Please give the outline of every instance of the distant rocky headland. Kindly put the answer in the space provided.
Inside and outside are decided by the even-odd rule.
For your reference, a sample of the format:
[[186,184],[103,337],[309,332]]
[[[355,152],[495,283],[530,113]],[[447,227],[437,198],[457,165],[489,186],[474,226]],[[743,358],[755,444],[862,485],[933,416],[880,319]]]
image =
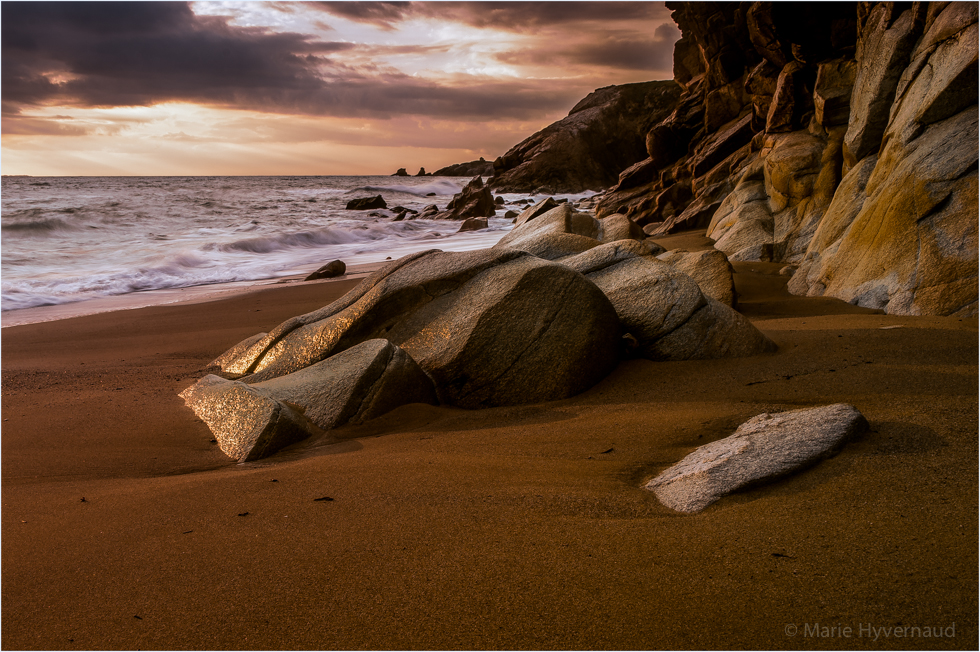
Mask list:
[[447,166],[439,169],[431,173],[427,173],[423,166],[416,175],[409,175],[405,168],[400,168],[391,176],[447,176],[458,177],[491,176],[493,173],[493,163],[484,160],[483,156],[479,160]]

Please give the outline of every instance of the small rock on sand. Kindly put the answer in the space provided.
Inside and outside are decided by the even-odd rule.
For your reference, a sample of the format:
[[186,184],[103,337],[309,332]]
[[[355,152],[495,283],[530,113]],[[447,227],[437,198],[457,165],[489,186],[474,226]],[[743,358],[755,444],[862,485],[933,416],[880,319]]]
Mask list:
[[865,431],[868,425],[863,415],[850,404],[834,404],[826,406],[773,414],[765,413],[746,421],[729,437],[702,446],[646,484],[645,488],[654,492],[661,503],[679,512],[690,513],[699,512],[722,497],[743,488],[758,485],[803,469],[835,454],[847,440]]

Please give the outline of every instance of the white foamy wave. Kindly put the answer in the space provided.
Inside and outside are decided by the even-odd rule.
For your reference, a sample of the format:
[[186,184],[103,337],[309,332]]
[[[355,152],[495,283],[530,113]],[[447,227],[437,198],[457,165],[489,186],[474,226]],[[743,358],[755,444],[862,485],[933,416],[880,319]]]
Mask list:
[[143,291],[263,279],[273,273],[276,265],[268,266],[243,264],[227,265],[220,261],[209,260],[194,253],[182,253],[158,265],[131,270],[111,271],[89,275],[46,279],[22,280],[2,283],[2,311],[67,303]]
[[430,194],[449,196],[461,192],[462,186],[455,182],[445,179],[441,179],[420,185],[408,185],[394,184],[383,186],[376,186],[370,185],[359,187],[350,192],[361,191],[375,192],[394,191],[424,197]]
[[333,259],[341,259],[349,266],[375,263],[432,248],[454,251],[492,246],[511,226],[511,220],[491,218],[488,230],[458,234],[458,221],[403,220],[395,223],[392,211],[347,212],[344,198],[356,189],[379,194],[403,196],[399,203],[417,210],[432,202],[442,206],[461,189],[460,178],[311,177],[159,177],[68,177],[47,179],[42,190],[18,179],[3,178],[2,209],[3,245],[1,310],[6,311],[142,292],[305,275]]

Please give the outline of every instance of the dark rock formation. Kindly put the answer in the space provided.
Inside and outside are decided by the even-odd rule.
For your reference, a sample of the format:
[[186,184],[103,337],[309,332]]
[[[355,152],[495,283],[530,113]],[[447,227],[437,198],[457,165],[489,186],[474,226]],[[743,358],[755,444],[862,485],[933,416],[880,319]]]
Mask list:
[[493,162],[494,176],[490,184],[497,192],[529,192],[541,189],[554,193],[600,190],[616,183],[618,173],[646,156],[643,143],[644,135],[672,110],[680,89],[675,83],[667,81],[632,84],[599,88],[573,107],[566,118],[549,126],[512,148]]
[[319,268],[304,279],[306,281],[317,280],[321,279],[332,278],[343,275],[346,271],[346,264],[342,261],[338,260],[334,260]]
[[491,217],[495,215],[496,207],[490,188],[483,184],[481,177],[475,176],[463,189],[461,193],[455,195],[448,204],[446,210],[427,219],[449,219],[460,220],[475,217]]
[[346,206],[346,210],[364,210],[383,209],[387,207],[387,205],[381,194],[373,197],[358,198],[350,200]]
[[396,172],[390,176],[398,176],[405,177],[409,176],[405,168],[399,168]]
[[435,203],[424,207],[417,217],[420,219],[433,219],[440,212],[438,207]]
[[481,157],[478,161],[474,161],[452,165],[439,169],[432,173],[432,176],[470,177],[477,176],[492,177],[494,172],[493,163],[488,161]]
[[424,168],[425,167],[421,167],[419,171],[415,176],[418,177],[433,176],[428,174],[427,174]]
[[599,200],[597,215],[625,214],[653,235],[704,227],[732,261],[775,261],[799,266],[788,287],[793,293],[832,296],[894,314],[977,315],[977,210],[977,5],[973,3],[752,3],[668,3],[683,35],[674,52],[675,81],[685,89],[671,114],[646,132],[647,158],[623,170],[616,185]]

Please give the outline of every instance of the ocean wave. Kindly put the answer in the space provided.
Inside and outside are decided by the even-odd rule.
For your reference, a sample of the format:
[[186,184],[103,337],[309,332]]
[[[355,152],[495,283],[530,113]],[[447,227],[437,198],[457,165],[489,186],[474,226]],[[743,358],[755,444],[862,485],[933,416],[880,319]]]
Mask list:
[[265,254],[298,248],[308,249],[332,245],[340,245],[412,237],[426,229],[421,224],[410,222],[377,222],[344,227],[335,226],[317,230],[311,230],[243,239],[225,243],[210,243],[203,246],[202,250],[230,253],[239,252]]
[[262,279],[270,276],[270,269],[261,266],[225,265],[193,253],[184,252],[154,266],[143,267],[133,270],[122,270],[53,279],[27,279],[11,282],[3,281],[0,308],[4,311],[76,302],[89,299],[154,290]]
[[377,186],[371,185],[361,186],[350,191],[352,193],[361,191],[372,192],[389,192],[393,191],[423,197],[432,193],[439,195],[453,195],[461,192],[462,186],[452,181],[446,180],[437,180],[421,185],[414,186],[410,185],[395,184],[383,186]]
[[60,231],[75,230],[76,227],[59,218],[50,217],[22,222],[17,222],[10,224],[4,224],[0,229],[5,233],[42,234],[55,231]]

